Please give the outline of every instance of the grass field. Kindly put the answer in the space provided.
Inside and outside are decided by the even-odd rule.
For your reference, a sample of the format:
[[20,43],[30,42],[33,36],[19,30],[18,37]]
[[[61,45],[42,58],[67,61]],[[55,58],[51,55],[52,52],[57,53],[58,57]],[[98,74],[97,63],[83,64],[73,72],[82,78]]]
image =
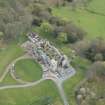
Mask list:
[[[52,101],[53,105],[63,105],[58,93],[57,89],[53,82],[51,81],[44,81],[46,82],[41,83],[38,85],[34,87],[34,86],[29,88],[15,89],[0,90],[0,105],[45,105],[47,104],[43,104],[47,101],[46,100],[42,101],[42,99],[46,97],[50,97],[51,99],[51,103]],[[40,103],[41,101],[42,103]]]
[[99,13],[105,14],[105,0],[92,0],[89,4],[88,8]]
[[8,73],[1,83],[0,84],[1,85],[8,85],[13,84],[17,84],[17,81],[14,80],[9,73]]
[[0,61],[1,59],[0,66],[0,76],[1,76],[3,72],[6,68],[8,65],[9,64],[15,59],[24,54],[24,52],[22,48],[19,48],[21,47],[16,44],[11,44],[7,46],[3,49],[1,50],[0,51]]
[[[77,8],[74,12],[70,7],[71,6],[67,6],[65,7],[53,8],[53,13],[54,15],[62,18],[66,20],[71,21],[75,24],[83,29],[87,32],[87,34],[86,38],[92,39],[100,36],[105,38],[105,16],[103,16],[99,14],[92,13],[84,9]],[[104,7],[105,1],[103,0],[92,0],[92,3],[91,1],[87,8],[90,10],[101,13],[105,13],[105,5]]]
[[[105,91],[105,84],[104,80],[101,79],[101,81],[98,77],[98,80],[94,79],[93,81],[86,81],[84,84],[80,85],[86,89],[87,87],[89,90],[89,92],[85,100],[85,104],[88,105],[105,105],[105,93],[104,95]],[[92,95],[88,95],[93,93],[94,95],[95,93],[94,98],[95,99],[93,99]],[[84,105],[83,103],[82,105]]]
[[18,61],[15,66],[15,68],[17,76],[18,76],[23,80],[28,81],[32,81],[39,80],[42,76],[42,69],[39,64],[34,61],[35,60],[29,59],[25,59]]
[[[77,8],[76,11],[72,11],[70,7],[66,6],[68,7],[53,8],[53,14],[56,16],[61,17],[66,20],[71,21],[78,26],[82,28],[87,32],[87,36],[84,38],[93,39],[100,36],[104,38],[105,38],[105,18],[104,14],[105,12],[105,8],[104,3],[105,5],[105,0],[92,0],[88,6],[87,9],[97,12],[95,13],[90,12],[85,9],[83,9]],[[53,105],[63,105],[58,93],[57,89],[53,82],[49,81],[45,81],[45,82],[39,84],[39,85],[28,88],[18,89],[14,89],[0,90],[0,105],[44,105],[45,100],[46,101],[45,97],[50,97],[52,101]],[[73,68],[74,66],[77,71],[76,75],[64,82],[64,88],[67,95],[68,100],[70,104],[71,105],[76,105],[75,96],[75,91],[74,93],[75,88],[79,83],[81,81],[85,78],[85,75],[87,68],[91,63],[84,60],[84,59],[77,57],[72,61]],[[18,62],[17,61],[16,69],[16,73],[24,80],[28,80],[30,81],[40,79],[39,77],[41,77],[41,68],[36,64],[32,61],[26,60],[22,60]],[[23,51],[18,45],[14,44],[16,45],[11,45],[7,47],[3,50],[0,50],[0,60],[2,61],[0,64],[0,74],[5,70],[6,66],[14,59],[18,57],[23,54]],[[69,45],[65,45],[55,41],[56,40],[51,37],[44,36],[44,37],[50,39],[48,40],[54,42],[54,45],[64,52],[66,54],[67,54],[69,57],[71,53],[71,49],[69,47]],[[3,83],[15,83],[15,81],[11,79],[11,78],[8,74],[7,76],[4,80]],[[95,86],[97,86],[98,87],[99,86],[95,84]],[[100,13],[101,14],[96,14],[96,13]],[[99,15],[102,14],[104,15]],[[99,102],[98,105],[100,104]]]
[[[105,38],[105,15],[104,17],[105,13],[105,0],[92,0],[85,9],[84,9],[80,7],[75,9],[77,10],[73,11],[72,10],[69,6],[65,7],[53,8],[53,13],[54,15],[62,18],[68,21],[71,21],[72,22],[83,29],[87,32],[87,36],[84,38],[89,39],[93,39],[97,37],[101,37]],[[74,61],[77,61],[74,64],[74,68],[76,65],[76,70],[78,70],[76,75],[70,79],[66,81],[65,81],[64,85],[65,91],[67,95],[70,105],[76,105],[75,97],[75,93],[74,90],[76,86],[77,86],[79,82],[83,80],[85,78],[86,68],[84,67],[88,67],[88,65],[90,64],[86,63],[85,64],[79,59]],[[91,84],[91,86],[93,86],[100,87],[97,84]],[[97,104],[100,105],[99,101]],[[80,65],[80,67],[77,66]],[[101,105],[104,105],[105,103],[103,104]],[[89,10],[91,11],[88,11]],[[102,87],[102,84],[101,85]]]
[[[72,63],[71,61],[73,67],[75,68],[77,72],[76,71],[76,75],[69,79],[65,81],[63,85],[64,85],[64,89],[67,96],[68,100],[70,104],[71,105],[76,105],[75,96],[74,97],[75,93],[74,88],[75,90],[75,88],[80,82],[81,81],[85,78],[85,75],[87,71],[88,66],[92,64],[91,63],[85,59],[81,58],[77,56],[76,56],[74,60],[72,60]],[[73,54],[71,49],[69,45],[68,44],[64,44],[59,42],[54,39],[49,35],[49,36],[44,35],[40,32],[39,31],[40,35],[42,35],[43,38],[47,38],[51,43],[52,41],[54,45],[65,54],[69,57],[70,61],[71,59],[71,57],[75,54]]]
[[76,75],[75,75],[71,78],[65,81],[64,84],[64,88],[66,95],[67,93],[68,100],[70,105],[76,105],[75,96],[75,89],[78,84],[85,78],[86,72],[88,67],[91,63],[87,61],[80,58],[75,58],[73,62],[73,67],[75,67],[77,72],[76,71]]

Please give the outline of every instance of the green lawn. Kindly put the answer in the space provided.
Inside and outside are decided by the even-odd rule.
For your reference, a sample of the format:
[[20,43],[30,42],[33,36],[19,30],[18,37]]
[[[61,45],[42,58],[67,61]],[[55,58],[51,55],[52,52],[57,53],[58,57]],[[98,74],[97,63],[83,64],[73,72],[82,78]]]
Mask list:
[[71,78],[65,81],[64,84],[64,88],[66,95],[67,93],[68,100],[70,105],[76,105],[75,94],[75,89],[76,87],[85,77],[86,72],[88,67],[91,63],[87,61],[84,59],[84,60],[80,58],[75,58],[73,62],[72,63],[73,67],[75,67],[77,72],[76,71],[76,75],[75,75]]
[[[45,100],[46,97],[50,97],[53,103],[53,105],[63,105],[58,93],[57,89],[53,82],[49,81],[45,81],[45,82],[39,84],[39,85],[28,88],[18,89],[14,89],[0,90],[0,105],[44,105]],[[78,9],[75,11],[73,11],[69,8],[71,7],[63,7],[59,8],[53,8],[53,15],[61,17],[66,20],[71,21],[82,28],[87,32],[87,34],[86,38],[91,39],[93,39],[97,37],[98,36],[103,36],[101,37],[105,38],[105,16],[103,16],[91,13],[86,10],[82,9]],[[75,67],[77,71],[76,75],[64,82],[64,88],[68,98],[70,105],[76,105],[75,96],[74,88],[75,90],[75,88],[79,83],[81,81],[85,78],[85,75],[87,68],[90,64],[90,63],[81,58],[76,57],[72,63],[73,67]],[[16,73],[24,80],[28,80],[30,81],[39,79],[41,76],[41,69],[39,65],[31,60],[22,60],[16,63]],[[2,61],[0,64],[0,74],[5,70],[6,66],[14,59],[18,57],[23,54],[23,52],[21,48],[17,45],[10,45],[10,46],[4,49],[5,50],[0,50],[0,60]],[[105,0],[92,0],[92,1],[87,8],[90,10],[104,14],[105,12]],[[71,49],[69,47],[69,45],[65,45],[58,43],[60,42],[55,42],[53,38],[47,36],[47,38],[51,41],[55,43],[55,47],[56,46],[66,54],[67,54],[69,57],[71,53]],[[15,82],[11,80],[11,79],[8,75],[4,82],[12,81],[10,83]]]
[[32,81],[39,80],[42,76],[42,69],[38,63],[31,59],[25,59],[18,61],[15,66],[16,73],[18,77],[19,76],[22,80],[28,81]]
[[95,11],[95,12],[99,12],[100,13],[105,14],[105,0],[92,0],[89,4],[88,8]]
[[0,66],[0,77],[8,65],[9,64],[15,59],[24,54],[24,52],[22,48],[19,48],[21,47],[17,45],[12,43],[12,44],[7,45],[4,49],[0,50],[0,61],[1,59]]
[[[88,88],[90,91],[89,93],[92,93],[93,92],[95,94],[95,98],[93,99],[92,96],[89,96],[87,95],[86,99],[85,100],[86,105],[90,105],[91,102],[91,105],[95,104],[94,105],[105,105],[105,97],[104,97],[104,93],[105,93],[105,83],[104,80],[101,79],[102,80],[98,79],[98,81],[95,79],[93,81],[90,82],[88,81],[83,84],[82,84],[82,87],[84,87],[84,88]],[[103,99],[99,98],[99,97],[103,96],[104,98]],[[93,104],[92,101],[93,101]],[[96,99],[94,100],[94,99]],[[98,97],[98,98],[97,97]],[[83,104],[82,105],[83,105]]]
[[[63,7],[57,8],[53,8],[53,13],[54,15],[62,18],[68,21],[72,21],[75,24],[83,29],[87,32],[87,36],[84,38],[93,39],[97,37],[101,37],[100,36],[104,38],[105,38],[105,16],[99,15],[101,14],[105,15],[105,0],[92,0],[88,6],[87,9],[94,11],[100,14],[94,14],[84,9],[77,8],[76,11],[72,11],[70,7]],[[66,81],[65,80],[64,87],[65,91],[67,95],[70,105],[76,105],[75,96],[75,92],[74,90],[75,88],[79,83],[80,82],[85,78],[85,74],[87,69],[86,67],[90,66],[89,65],[88,63],[81,62],[81,59],[77,59],[77,57],[74,63],[73,61],[73,66],[78,70],[75,76]]]
[[[55,85],[52,81],[46,81],[44,82],[39,84],[39,85],[27,88],[15,89],[0,90],[0,105],[46,105],[46,103],[45,103],[47,100],[52,102],[53,104],[54,105],[63,105],[57,89]],[[4,49],[0,49],[0,61],[1,59],[0,68],[0,74],[1,76],[7,66],[15,59],[24,54],[24,52],[20,46],[12,43],[12,44],[7,45]],[[25,60],[27,59],[18,61],[19,67],[17,74],[18,72],[21,75],[23,72],[24,74],[22,78],[26,80],[32,80],[41,79],[38,77],[41,77],[42,71],[41,67],[37,63],[32,60]],[[11,78],[12,77],[8,74],[5,78],[0,84],[0,85],[11,84],[17,84],[17,82]],[[20,70],[22,69],[23,71]],[[25,74],[24,72],[25,69]]]
[[4,79],[0,84],[0,85],[4,85],[13,84],[17,84],[17,81],[14,80],[9,73],[8,73]]
[[51,101],[53,104],[54,105],[63,105],[61,100],[59,96],[59,94],[56,87],[52,81],[48,80],[48,81],[43,82],[39,84],[36,86],[25,88],[14,89],[0,90],[0,105],[47,105],[43,103],[47,102],[46,101],[46,97],[49,97]]
[[77,85],[78,85],[81,80],[83,80],[84,77],[81,70],[79,70],[75,73],[77,74],[71,78],[70,79],[65,81],[64,86],[65,92],[66,94],[70,105],[76,105],[75,95],[75,91],[74,90]]
[[[87,36],[84,38],[93,39],[97,37],[101,37],[100,36],[104,38],[105,38],[105,15],[104,17],[105,11],[105,0],[92,0],[92,2],[90,2],[87,8],[88,9],[96,12],[96,13],[92,13],[88,11],[87,10],[82,8],[82,10],[80,7],[75,10],[77,11],[71,11],[73,10],[69,7],[68,6],[66,7],[53,8],[53,15],[56,16],[60,17],[65,20],[70,21],[71,21],[75,24],[83,29],[87,32]],[[79,83],[80,82],[85,78],[85,75],[87,68],[90,64],[85,62],[85,63],[83,62],[81,58],[75,58],[77,59],[73,62],[73,66],[76,68],[77,72],[75,76],[66,81],[65,80],[64,87],[65,91],[67,95],[70,105],[76,105],[75,96],[75,92],[74,90],[75,88]],[[96,14],[97,12],[99,14]],[[66,51],[67,53],[67,48]]]
[[[75,59],[73,59],[71,63],[72,63],[72,65],[76,70],[76,72],[77,70],[76,75],[69,79],[64,82],[64,88],[65,92],[67,95],[67,97],[69,101],[70,105],[76,105],[75,96],[74,98],[75,93],[74,90],[79,83],[85,78],[85,76],[87,69],[91,63],[85,59],[84,59],[80,57],[76,56]],[[58,41],[57,41],[49,35],[49,36],[44,35],[40,32],[39,32],[42,37],[47,38],[51,43],[52,41],[54,45],[65,54],[69,57],[70,61],[71,59],[71,58],[74,54],[72,53],[72,49],[71,49],[69,44],[64,44]],[[37,31],[38,33],[38,30]]]
[[[105,39],[105,16],[102,16],[95,14],[89,12],[84,9],[81,9],[77,8],[76,11],[72,11],[72,9],[71,8],[67,6],[68,7],[53,8],[53,13],[54,15],[62,18],[66,20],[71,21],[75,24],[83,29],[87,32],[87,34],[86,38],[92,39],[97,37],[98,36],[104,37]],[[97,12],[100,12],[102,10],[104,14],[105,12],[105,5],[104,7],[105,1],[103,0],[92,0],[92,3],[91,1],[87,8]]]

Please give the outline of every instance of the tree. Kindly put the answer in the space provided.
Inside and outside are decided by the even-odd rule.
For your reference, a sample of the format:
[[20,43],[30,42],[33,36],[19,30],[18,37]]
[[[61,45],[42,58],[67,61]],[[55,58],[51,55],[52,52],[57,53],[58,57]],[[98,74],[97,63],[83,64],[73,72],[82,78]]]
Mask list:
[[57,17],[53,16],[49,19],[49,21],[50,23],[58,26],[64,26],[66,23],[67,22]]
[[41,98],[37,100],[36,100],[30,104],[28,105],[53,105],[53,102],[52,97],[46,96]]
[[40,11],[38,15],[40,19],[41,18],[43,20],[49,21],[47,20],[49,20],[51,16],[49,12],[45,10],[46,11]]
[[26,32],[30,29],[32,18],[29,12],[25,10],[27,9],[19,2],[21,1],[13,0],[2,0],[4,1],[0,1],[1,6],[0,11],[0,31],[3,32],[4,36],[4,39],[7,40],[13,39],[17,38],[17,36],[22,34],[22,33]]
[[78,39],[75,33],[72,32],[67,34],[67,39],[69,43],[75,43]]
[[98,61],[104,61],[105,59],[105,42],[102,38],[98,38],[96,39],[91,41],[83,40],[76,42],[78,43],[73,44],[73,48],[75,49],[78,54],[84,57],[93,62]]
[[103,61],[103,55],[101,53],[97,53],[94,58],[95,61]]
[[63,28],[62,26],[54,26],[53,35],[56,39],[60,34],[61,33],[62,33],[64,29]]
[[30,4],[29,8],[32,14],[36,16],[38,16],[41,11],[43,11],[44,8],[43,5],[42,5],[38,3],[32,3],[34,4]]
[[82,40],[84,36],[86,33],[84,31],[73,24],[71,23],[67,24],[65,26],[64,32],[68,33],[67,34],[67,38],[69,43],[74,43],[79,40]]
[[45,22],[41,24],[40,28],[40,32],[44,34],[45,35],[52,35],[53,31],[53,27],[51,26],[52,25],[46,22]]
[[85,53],[88,48],[89,50],[90,45],[90,41],[86,40],[83,40],[79,41],[77,43],[73,44],[73,48],[77,53],[78,54],[83,57],[84,57],[84,53]]
[[36,17],[34,17],[32,21],[32,25],[35,26],[40,26],[42,22],[42,20],[40,18]]
[[4,33],[2,32],[0,32],[0,40],[4,35]]
[[64,43],[67,42],[67,34],[62,32],[58,35],[57,40]]
[[60,8],[61,2],[60,0],[56,0],[56,5],[57,9],[59,6]]
[[[14,24],[9,23],[6,25],[5,34],[5,39],[9,41],[11,39],[15,39],[20,33],[20,25],[18,23],[14,23]],[[18,27],[18,25],[19,25],[19,26]]]
[[88,80],[97,79],[97,78],[102,79],[104,80],[105,78],[105,63],[103,62],[97,61],[99,62],[96,62],[93,64],[92,65],[89,69],[88,74],[87,72],[87,76]]

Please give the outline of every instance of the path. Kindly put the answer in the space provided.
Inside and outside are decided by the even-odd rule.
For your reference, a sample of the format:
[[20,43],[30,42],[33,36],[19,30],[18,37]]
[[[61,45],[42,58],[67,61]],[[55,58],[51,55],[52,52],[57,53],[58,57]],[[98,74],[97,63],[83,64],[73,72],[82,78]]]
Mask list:
[[10,70],[10,73],[11,77],[19,83],[23,84],[27,83],[31,83],[29,82],[27,82],[21,79],[16,77],[15,70]]
[[60,84],[56,84],[58,88],[60,95],[64,103],[64,105],[69,105],[68,101],[66,96],[62,85]]
[[[22,59],[32,58],[29,56],[26,55],[22,56],[13,61],[11,64],[9,64],[5,71],[0,79],[1,82],[5,77],[10,70],[10,73],[13,79],[19,82],[19,83],[23,83],[22,84],[14,85],[10,85],[2,86],[1,85],[0,90],[8,89],[21,88],[23,88],[35,86],[44,81],[45,80],[49,80],[47,79],[54,81],[54,82],[56,85],[59,91],[61,98],[63,101],[64,105],[69,105],[67,99],[67,98],[64,91],[62,84],[63,82],[62,81],[58,79],[53,76],[54,77],[48,76],[50,77],[44,77],[41,79],[37,81],[33,82],[27,82],[20,80],[22,79],[17,79],[12,70],[11,69],[16,62]],[[40,63],[42,67],[44,66]],[[47,68],[42,68],[45,69]]]
[[[59,68],[58,70],[58,72],[56,72],[54,70],[52,71],[50,67],[48,69],[48,66],[37,60],[36,56],[32,54],[36,53],[34,52],[33,51],[33,46],[32,49],[28,49],[29,51],[29,55],[31,50],[32,56],[32,57],[27,55],[27,54],[16,59],[10,64],[8,66],[3,74],[0,78],[0,82],[4,79],[8,72],[10,73],[13,79],[22,84],[12,85],[5,85],[0,87],[0,90],[9,89],[19,88],[23,88],[35,86],[40,83],[44,81],[45,80],[50,80],[54,81],[54,82],[56,85],[58,89],[62,100],[64,104],[65,105],[69,105],[66,95],[63,88],[63,84],[64,80],[66,80],[75,74],[75,70],[71,67],[68,68],[70,69],[64,69],[64,72],[60,71],[63,69]],[[17,77],[15,73],[14,66],[16,62],[22,59],[26,59],[28,58],[32,58],[38,61],[39,65],[40,64],[43,70],[43,74],[42,79],[38,80],[39,81],[30,82],[26,82]],[[53,46],[51,48],[56,52],[58,56],[62,56],[61,55],[58,49]],[[65,56],[65,60],[68,61],[66,58]],[[45,59],[43,58],[43,60],[47,60]],[[47,44],[49,45],[48,41]],[[62,73],[63,74],[62,75],[60,74]],[[60,72],[62,72],[60,73],[58,73],[59,72]],[[62,57],[64,57],[63,55]]]
[[16,85],[12,85],[2,86],[1,85],[0,90],[9,89],[16,88],[20,88],[31,87],[36,85],[40,83],[46,79],[41,79],[35,82],[24,84]]
[[64,104],[65,105],[69,105],[68,100],[64,91],[63,86],[63,82],[56,78],[52,77],[45,77],[45,79],[47,79],[51,80],[55,83],[57,87],[62,100]]
[[11,61],[13,62],[9,64],[4,72],[0,78],[0,82],[2,82],[5,77],[11,68],[12,68],[13,64],[14,64],[18,61],[22,59],[26,59],[31,57],[26,54],[18,58],[13,61]]

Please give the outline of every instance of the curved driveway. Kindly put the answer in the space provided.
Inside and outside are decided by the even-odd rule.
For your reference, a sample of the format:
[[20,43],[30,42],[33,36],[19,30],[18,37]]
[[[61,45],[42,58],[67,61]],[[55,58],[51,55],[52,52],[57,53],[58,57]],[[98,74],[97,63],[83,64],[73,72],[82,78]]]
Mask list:
[[27,55],[24,55],[18,58],[13,61],[11,61],[13,62],[9,64],[4,72],[0,78],[0,82],[2,82],[2,81],[5,77],[11,68],[12,68],[13,64],[14,64],[18,61],[22,59],[32,58],[26,54]]
[[[47,79],[54,81],[54,82],[56,85],[58,89],[64,104],[65,105],[69,105],[67,99],[67,98],[64,91],[62,84],[62,81],[58,80],[60,79],[49,77],[43,77],[43,78],[39,80],[34,82],[31,82],[27,83],[29,82],[24,82],[20,80],[17,80],[15,76],[12,72],[12,71],[9,70],[11,70],[11,69],[15,63],[19,60],[24,59],[31,58],[33,57],[31,57],[26,54],[26,55],[20,57],[15,60],[10,64],[8,66],[3,74],[0,78],[0,82],[1,81],[4,79],[8,72],[10,71],[12,77],[14,78],[12,79],[14,79],[20,83],[24,83],[23,84],[13,85],[8,85],[2,86],[1,85],[0,90],[8,89],[21,88],[23,88],[35,86],[44,81],[45,80],[49,80]],[[41,65],[42,67],[44,66],[42,65]]]
[[0,90],[8,89],[17,88],[22,88],[34,86],[40,83],[46,79],[41,79],[35,82],[25,84],[17,85],[12,85],[2,86],[1,85]]

